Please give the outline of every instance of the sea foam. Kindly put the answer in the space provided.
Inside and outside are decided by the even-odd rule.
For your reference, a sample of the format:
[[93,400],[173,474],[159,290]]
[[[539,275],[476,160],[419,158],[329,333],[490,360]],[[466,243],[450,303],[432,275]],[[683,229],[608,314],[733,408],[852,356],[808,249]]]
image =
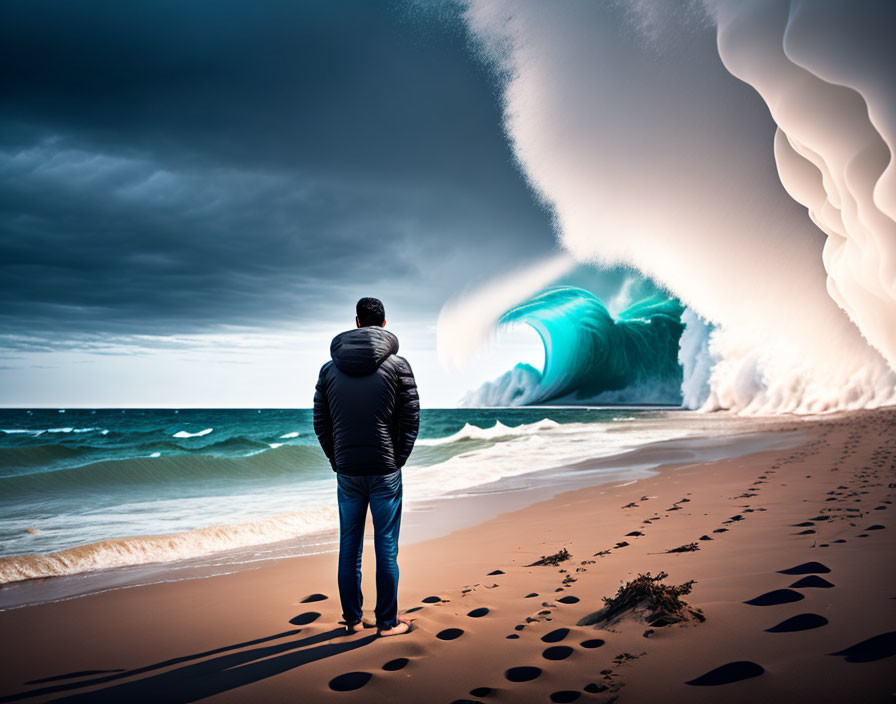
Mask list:
[[105,540],[44,555],[27,555],[0,557],[0,583],[5,583],[43,577],[70,575],[96,570],[199,557],[216,552],[284,540],[330,528],[338,523],[338,515],[333,505],[294,513],[282,514],[259,520],[232,525],[217,525],[177,534]]

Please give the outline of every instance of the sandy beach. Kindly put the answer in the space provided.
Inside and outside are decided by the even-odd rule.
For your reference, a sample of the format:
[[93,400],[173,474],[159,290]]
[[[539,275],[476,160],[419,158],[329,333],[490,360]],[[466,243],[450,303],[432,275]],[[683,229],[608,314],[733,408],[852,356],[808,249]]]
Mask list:
[[[890,518],[896,480],[896,409],[837,414],[817,421],[781,421],[777,430],[803,429],[806,440],[800,447],[695,465],[673,455],[657,476],[621,486],[605,485],[576,490],[435,538],[406,545],[401,552],[400,609],[415,622],[410,635],[385,639],[372,628],[351,636],[342,635],[334,553],[273,561],[230,574],[114,591],[0,612],[4,656],[0,668],[0,702],[49,700],[189,702],[205,699],[236,702],[669,702],[885,702],[896,692],[896,598],[893,557],[896,541]],[[652,622],[643,603],[608,620],[593,616],[622,585],[647,572],[669,587],[692,582],[682,623]],[[366,602],[373,603],[373,554],[368,548],[363,559]],[[532,563],[564,551],[569,557],[546,566]]]

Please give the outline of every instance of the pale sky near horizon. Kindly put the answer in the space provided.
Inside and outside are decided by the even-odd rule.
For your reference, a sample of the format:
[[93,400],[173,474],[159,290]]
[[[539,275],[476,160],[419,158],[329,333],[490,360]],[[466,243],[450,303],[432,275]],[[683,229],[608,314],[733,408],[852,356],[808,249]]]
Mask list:
[[[553,254],[557,249],[551,218],[521,177],[502,130],[499,86],[469,43],[463,23],[449,11],[428,13],[402,2],[297,3],[197,2],[110,3],[31,0],[0,5],[0,64],[4,88],[0,116],[0,406],[101,407],[305,407],[331,337],[352,325],[356,299],[369,294],[383,298],[390,322],[417,374],[425,406],[453,406],[466,390],[522,361],[538,364],[543,354],[534,331],[517,331],[461,373],[442,368],[436,355],[435,324],[442,304],[481,283]],[[581,269],[566,279],[608,297],[618,290],[627,273]]]

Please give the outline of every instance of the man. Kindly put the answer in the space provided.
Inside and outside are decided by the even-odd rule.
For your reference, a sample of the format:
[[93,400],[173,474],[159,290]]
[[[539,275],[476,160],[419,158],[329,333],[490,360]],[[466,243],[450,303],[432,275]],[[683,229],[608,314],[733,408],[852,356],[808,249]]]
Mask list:
[[410,631],[410,622],[397,618],[398,542],[402,503],[402,467],[408,459],[417,436],[419,424],[419,402],[415,380],[408,362],[396,354],[399,347],[396,336],[384,328],[386,323],[383,305],[377,298],[362,298],[356,305],[356,329],[339,334],[333,339],[330,349],[332,360],[321,368],[314,398],[314,429],[322,448],[337,475],[337,493],[340,522],[340,548],[338,568],[338,583],[344,620],[348,633],[354,633],[362,627],[361,565],[364,529],[368,504],[373,518],[376,561],[376,625],[381,636],[398,635]]

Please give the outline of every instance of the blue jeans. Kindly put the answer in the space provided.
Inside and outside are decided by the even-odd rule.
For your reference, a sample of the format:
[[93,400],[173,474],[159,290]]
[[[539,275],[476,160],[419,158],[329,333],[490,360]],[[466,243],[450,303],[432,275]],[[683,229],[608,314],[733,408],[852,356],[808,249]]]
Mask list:
[[400,469],[388,475],[353,476],[337,473],[337,492],[340,523],[340,547],[338,567],[338,584],[344,620],[347,625],[354,625],[362,620],[361,573],[363,538],[368,505],[371,511],[374,527],[374,544],[376,556],[376,583],[377,599],[375,609],[377,628],[387,629],[397,625],[397,597],[398,577],[397,554],[402,505],[402,476]]

